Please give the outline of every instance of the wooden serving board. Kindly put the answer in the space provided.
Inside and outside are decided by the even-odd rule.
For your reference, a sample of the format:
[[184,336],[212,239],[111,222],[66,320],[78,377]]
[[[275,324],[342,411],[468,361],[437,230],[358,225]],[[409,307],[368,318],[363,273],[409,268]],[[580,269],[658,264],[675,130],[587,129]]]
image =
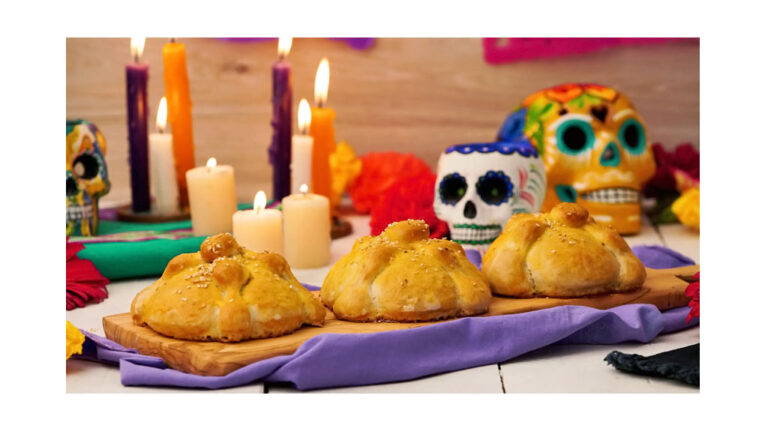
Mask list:
[[[149,328],[133,324],[130,313],[126,313],[104,317],[103,324],[106,337],[126,347],[136,349],[142,354],[160,357],[172,368],[193,374],[212,376],[224,375],[249,364],[276,356],[292,354],[305,341],[317,335],[328,333],[371,333],[412,328],[444,322],[396,323],[389,322],[361,323],[337,320],[332,312],[328,310],[324,327],[305,326],[293,333],[279,337],[234,343],[202,342],[179,340],[160,335]],[[560,299],[556,298],[543,298],[521,299],[493,296],[488,313],[479,316],[489,316],[519,313],[566,305],[579,305],[602,309],[606,309],[630,303],[643,303],[652,304],[663,310],[688,305],[689,299],[684,295],[688,283],[678,276],[691,276],[699,271],[699,265],[662,270],[647,269],[648,277],[642,288],[629,293],[596,295],[591,297]]]

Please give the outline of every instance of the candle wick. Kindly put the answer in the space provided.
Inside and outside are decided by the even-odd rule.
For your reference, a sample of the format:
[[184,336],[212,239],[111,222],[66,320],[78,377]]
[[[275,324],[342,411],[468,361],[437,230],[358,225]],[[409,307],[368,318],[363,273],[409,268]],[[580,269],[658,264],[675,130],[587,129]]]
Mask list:
[[324,100],[320,99],[318,99],[317,102],[318,107],[320,108],[324,108],[325,102]]
[[176,43],[176,39],[175,37],[171,37],[170,39],[170,43]]
[[133,57],[134,63],[139,63],[139,57],[138,53],[134,54]]

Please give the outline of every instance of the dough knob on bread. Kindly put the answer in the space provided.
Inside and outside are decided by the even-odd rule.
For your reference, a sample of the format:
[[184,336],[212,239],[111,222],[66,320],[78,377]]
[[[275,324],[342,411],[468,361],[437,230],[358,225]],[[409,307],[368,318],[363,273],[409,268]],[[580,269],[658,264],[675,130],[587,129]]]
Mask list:
[[240,253],[242,249],[231,234],[227,233],[223,233],[209,237],[201,243],[200,252],[201,258],[207,262],[212,262],[218,258],[221,257],[233,256]]

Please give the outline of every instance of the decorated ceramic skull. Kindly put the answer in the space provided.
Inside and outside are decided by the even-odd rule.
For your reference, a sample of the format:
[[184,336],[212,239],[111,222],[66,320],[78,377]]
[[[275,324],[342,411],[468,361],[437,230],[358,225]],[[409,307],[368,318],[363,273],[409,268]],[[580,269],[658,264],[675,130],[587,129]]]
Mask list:
[[513,142],[481,143],[456,145],[446,149],[439,159],[434,206],[436,215],[448,223],[452,240],[466,247],[484,252],[498,235],[511,215],[518,212],[539,212],[546,190],[546,175],[542,161],[536,150],[527,140]]
[[104,137],[95,125],[83,120],[67,121],[66,148],[66,174],[67,236],[91,236],[97,234],[98,226],[98,200],[108,192],[110,188],[105,158],[106,144]]
[[560,202],[575,202],[587,209],[596,220],[610,224],[620,233],[637,233],[641,228],[640,194],[643,183],[652,177],[655,171],[655,164],[648,140],[645,124],[627,97],[612,88],[590,84],[565,84],[533,93],[506,119],[499,132],[498,141],[528,139],[538,149],[543,158],[548,180],[547,194],[542,210],[547,211]]

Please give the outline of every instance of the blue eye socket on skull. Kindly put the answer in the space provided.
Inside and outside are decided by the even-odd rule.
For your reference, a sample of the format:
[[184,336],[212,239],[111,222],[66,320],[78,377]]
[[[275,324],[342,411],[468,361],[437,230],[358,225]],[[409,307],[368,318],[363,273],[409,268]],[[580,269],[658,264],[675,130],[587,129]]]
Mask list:
[[502,171],[489,171],[479,178],[476,184],[477,193],[484,202],[490,205],[500,205],[510,199],[513,194],[513,186],[509,177]]
[[589,149],[593,146],[595,138],[593,130],[590,124],[584,120],[576,119],[572,119],[564,122],[557,127],[556,136],[557,146],[560,151],[569,155],[578,155]]
[[466,193],[467,189],[467,182],[464,177],[457,173],[454,173],[444,176],[439,185],[439,193],[441,201],[445,204],[454,206],[461,200]]
[[620,128],[618,134],[621,145],[631,154],[638,155],[644,152],[646,145],[646,137],[644,127],[635,119],[632,118],[625,121]]

